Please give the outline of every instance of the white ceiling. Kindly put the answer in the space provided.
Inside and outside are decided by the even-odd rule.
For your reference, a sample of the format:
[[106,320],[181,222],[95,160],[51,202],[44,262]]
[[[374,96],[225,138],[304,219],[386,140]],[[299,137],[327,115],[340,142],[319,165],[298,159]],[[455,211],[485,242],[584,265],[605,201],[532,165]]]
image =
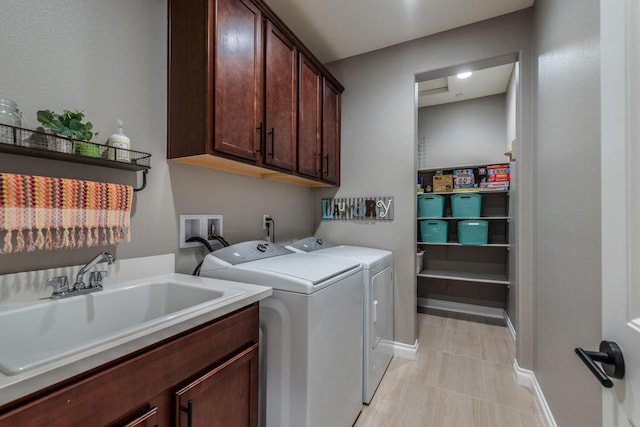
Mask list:
[[534,0],[264,0],[285,23],[320,60],[325,63],[385,47],[516,11],[533,5]]
[[468,100],[488,96],[505,93],[514,67],[513,63],[498,66],[475,71],[468,79],[458,79],[456,75],[421,82],[417,83],[418,87],[418,107],[423,107]]

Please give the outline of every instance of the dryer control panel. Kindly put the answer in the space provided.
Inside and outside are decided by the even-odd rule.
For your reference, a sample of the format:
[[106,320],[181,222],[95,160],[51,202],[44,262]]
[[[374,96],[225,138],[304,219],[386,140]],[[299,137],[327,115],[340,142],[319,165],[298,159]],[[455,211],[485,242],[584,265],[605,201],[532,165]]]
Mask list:
[[293,252],[279,245],[263,240],[257,240],[238,243],[218,250],[207,256],[217,258],[232,265],[235,265],[244,263],[293,253]]

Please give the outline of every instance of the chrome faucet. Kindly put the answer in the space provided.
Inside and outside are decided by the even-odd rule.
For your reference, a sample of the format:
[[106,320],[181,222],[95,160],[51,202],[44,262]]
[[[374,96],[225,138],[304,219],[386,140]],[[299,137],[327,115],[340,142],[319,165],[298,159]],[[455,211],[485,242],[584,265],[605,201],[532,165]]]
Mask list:
[[92,268],[99,262],[104,259],[108,262],[108,265],[112,265],[115,261],[115,257],[111,254],[107,252],[102,252],[97,255],[88,263],[80,269],[76,276],[76,280],[73,287],[74,290],[81,290],[86,288],[99,287],[100,289],[95,290],[102,290],[101,282],[103,277],[103,273],[106,273],[106,271],[102,272],[95,272],[91,274],[89,286],[86,286],[83,280],[83,276]]
[[57,299],[99,291],[103,290],[102,281],[107,274],[107,271],[93,271],[90,276],[89,285],[85,285],[83,278],[85,274],[99,262],[104,259],[111,265],[115,263],[115,257],[111,254],[107,252],[101,252],[88,263],[80,269],[77,274],[75,283],[72,286],[68,286],[68,280],[67,276],[61,276],[52,278],[48,280],[48,285],[53,287],[52,299]]

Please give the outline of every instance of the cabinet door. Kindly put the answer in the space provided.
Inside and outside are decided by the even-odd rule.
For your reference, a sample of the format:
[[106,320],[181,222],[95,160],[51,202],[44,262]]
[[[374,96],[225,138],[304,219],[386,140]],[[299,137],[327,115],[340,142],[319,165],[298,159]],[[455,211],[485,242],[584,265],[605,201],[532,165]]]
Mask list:
[[299,53],[299,96],[298,119],[298,172],[305,175],[316,178],[320,177],[320,172],[321,126],[322,84],[322,78],[319,70],[304,54]]
[[263,86],[262,55],[262,13],[250,0],[217,0],[215,31],[214,35],[215,39],[210,41],[215,48],[214,67],[214,82],[213,101],[215,106],[214,133],[214,147],[216,151],[256,161],[261,139],[262,131],[263,104],[262,99]]
[[217,427],[238,427],[257,426],[258,414],[258,390],[257,386],[258,374],[258,345],[256,344],[186,386],[175,394],[176,410],[176,426],[183,427]]
[[266,95],[265,105],[266,111],[266,134],[264,163],[288,170],[296,170],[296,117],[297,103],[296,50],[293,43],[271,23],[267,20],[266,29],[266,71],[265,75]]
[[339,185],[340,177],[340,91],[324,77],[323,88],[323,124],[322,147],[322,171],[321,178],[326,181]]

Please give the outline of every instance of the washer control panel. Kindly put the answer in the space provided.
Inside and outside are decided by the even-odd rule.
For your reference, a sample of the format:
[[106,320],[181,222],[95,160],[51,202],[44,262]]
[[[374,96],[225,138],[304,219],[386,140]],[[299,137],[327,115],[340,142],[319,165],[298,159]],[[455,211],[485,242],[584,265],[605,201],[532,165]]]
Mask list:
[[249,241],[236,244],[217,250],[211,255],[230,264],[235,265],[267,258],[294,253],[294,252],[287,249],[279,245],[263,240],[258,240],[254,241]]
[[316,237],[308,237],[298,241],[289,245],[289,246],[304,252],[311,252],[322,249],[329,248],[336,246],[335,244]]

